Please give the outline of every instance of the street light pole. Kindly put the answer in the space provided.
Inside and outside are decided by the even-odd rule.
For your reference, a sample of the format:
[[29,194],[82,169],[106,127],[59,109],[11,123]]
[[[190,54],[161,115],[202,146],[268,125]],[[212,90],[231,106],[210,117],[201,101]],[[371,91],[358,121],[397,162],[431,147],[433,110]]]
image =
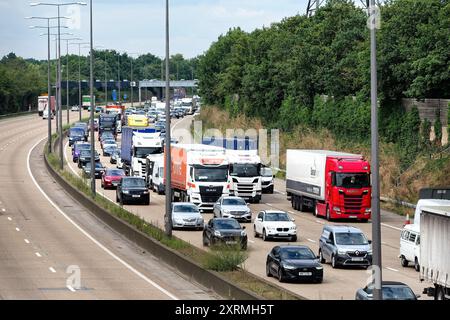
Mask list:
[[108,89],[107,72],[107,51],[105,48],[105,108],[108,104],[108,101],[107,103],[108,97]]
[[165,144],[165,213],[165,232],[170,238],[172,235],[172,214],[171,210],[172,202],[171,177],[171,130],[170,123],[171,125],[170,108],[170,90],[169,67],[169,0],[166,0],[166,46],[165,50],[166,58],[166,67],[165,74],[166,72],[165,101],[166,127]]
[[371,157],[372,161],[371,165],[372,177],[372,200],[371,204],[372,212],[372,236],[373,264],[375,268],[373,273],[374,277],[374,281],[373,300],[382,300],[382,271],[381,248],[381,232],[380,209],[379,163],[378,119],[377,77],[376,40],[377,17],[378,12],[375,4],[375,0],[371,0],[369,11],[371,50]]
[[90,124],[91,156],[91,173],[90,171],[91,179],[91,187],[92,195],[95,199],[96,192],[95,175],[95,142],[94,119],[94,109],[95,107],[93,103],[93,88],[94,84],[93,79],[93,53],[94,55],[93,48],[93,15],[92,0],[90,0],[90,98],[91,102],[90,119]]
[[120,52],[118,52],[118,91],[119,95],[118,100],[119,105],[120,105],[121,99],[121,88],[120,71]]
[[67,60],[66,65],[67,63],[66,70],[66,96],[67,114],[67,123],[68,125],[70,121],[69,118],[69,75],[69,41],[74,40],[83,40],[80,38],[72,38],[68,39],[60,39],[66,41],[66,48]]

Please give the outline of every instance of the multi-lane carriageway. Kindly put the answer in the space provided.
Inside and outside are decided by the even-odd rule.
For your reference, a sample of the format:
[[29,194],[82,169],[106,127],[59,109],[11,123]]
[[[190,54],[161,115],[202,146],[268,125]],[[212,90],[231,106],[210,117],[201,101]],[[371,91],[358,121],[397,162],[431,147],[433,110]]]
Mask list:
[[[285,243],[281,241],[273,241],[265,242],[260,238],[255,239],[252,231],[253,225],[248,223],[246,227],[249,238],[248,250],[249,256],[244,267],[249,271],[272,282],[276,283],[298,294],[310,299],[354,299],[356,290],[364,286],[369,281],[370,271],[362,269],[333,269],[329,264],[324,266],[324,280],[322,284],[277,283],[277,279],[265,277],[265,262],[267,254],[275,245]],[[417,293],[421,293],[423,286],[419,281],[419,275],[412,267],[406,268],[401,267],[398,257],[399,253],[399,244],[400,230],[404,223],[404,218],[389,212],[382,211],[382,253],[383,279],[400,281],[406,283]],[[330,223],[323,219],[314,217],[311,213],[294,211],[286,199],[283,181],[276,179],[275,194],[263,194],[261,204],[250,204],[254,218],[258,211],[264,209],[280,209],[286,211],[295,218],[298,229],[298,243],[308,245],[313,251],[318,252],[318,240],[324,224]],[[158,195],[152,192],[150,206],[134,205],[124,205],[126,209],[142,217],[149,222],[159,226],[164,226],[165,195]],[[184,142],[192,121],[192,116],[177,120],[173,120],[172,135]],[[187,241],[202,248],[202,231],[187,231],[175,230],[174,234],[178,237]],[[361,229],[371,239],[371,223],[345,222],[330,222],[335,223],[352,225]],[[65,149],[66,160],[69,164],[69,170],[76,174],[81,174],[80,170],[71,160],[71,150],[66,142]],[[97,191],[111,201],[115,202],[115,190],[103,190],[99,179],[97,179]],[[107,166],[114,166],[109,163],[109,158],[101,157],[101,162]],[[213,215],[205,213],[204,217],[207,222]],[[97,148],[101,154],[100,144],[96,138]]]
[[[43,159],[43,149],[47,132],[47,122],[35,115],[0,120],[0,299],[214,299],[218,297],[196,284],[191,283],[171,267],[163,263],[155,257],[130,243],[98,221],[60,188],[49,175],[44,166]],[[79,113],[72,113],[71,120],[76,121]]]

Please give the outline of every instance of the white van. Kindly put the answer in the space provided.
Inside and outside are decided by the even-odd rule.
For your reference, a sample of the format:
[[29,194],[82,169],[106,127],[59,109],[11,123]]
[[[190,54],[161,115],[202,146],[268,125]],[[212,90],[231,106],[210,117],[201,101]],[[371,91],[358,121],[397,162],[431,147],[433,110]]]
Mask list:
[[420,225],[416,224],[409,224],[405,225],[401,233],[400,240],[400,253],[399,257],[401,261],[401,265],[406,268],[412,262],[416,271],[420,271],[419,260],[420,262]]

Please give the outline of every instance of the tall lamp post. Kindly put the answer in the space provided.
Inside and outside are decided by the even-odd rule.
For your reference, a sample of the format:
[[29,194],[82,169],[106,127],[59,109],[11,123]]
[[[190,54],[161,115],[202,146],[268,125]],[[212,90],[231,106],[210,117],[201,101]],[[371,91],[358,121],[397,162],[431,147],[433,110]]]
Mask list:
[[170,125],[171,121],[170,112],[170,90],[169,67],[169,0],[166,0],[166,41],[165,52],[166,56],[165,73],[165,78],[166,82],[165,89],[165,104],[166,124],[165,147],[165,175],[166,179],[165,188],[165,232],[168,236],[172,237],[172,215],[171,210],[172,202],[171,179],[171,129]]
[[72,43],[72,45],[78,45],[78,85],[79,105],[79,121],[81,121],[82,117],[82,98],[81,79],[81,45],[90,44],[87,42],[85,43]]
[[372,161],[371,165],[372,177],[372,200],[371,205],[372,213],[373,265],[375,266],[374,275],[374,281],[373,300],[382,300],[382,271],[381,248],[381,232],[380,209],[380,197],[379,174],[379,152],[378,129],[378,109],[377,86],[376,31],[379,20],[379,12],[376,6],[375,0],[371,0],[369,10],[369,23],[371,46],[371,157]]
[[131,102],[131,106],[133,109],[133,84],[134,86],[133,77],[133,56],[131,55],[137,55],[140,53],[133,52],[131,53],[129,53],[131,60],[131,66],[130,83],[130,87],[131,93],[130,91],[131,99],[130,97]]
[[83,40],[80,38],[68,38],[66,39],[62,39],[60,40],[66,41],[66,53],[67,57],[66,66],[66,96],[67,116],[67,123],[68,125],[70,121],[69,116],[69,71],[69,41],[77,40],[78,41]]
[[40,28],[47,28],[47,41],[48,49],[47,47],[48,52],[47,59],[48,66],[47,71],[48,71],[47,80],[48,80],[47,87],[48,92],[47,96],[48,98],[47,103],[48,125],[48,143],[47,147],[48,149],[48,153],[51,153],[52,149],[52,143],[51,122],[52,116],[51,111],[51,91],[50,68],[50,34],[50,29],[57,26],[50,26],[50,20],[56,19],[59,17],[26,17],[26,19],[34,19],[47,20],[47,26],[30,26],[31,29]]
[[96,198],[95,197],[96,193],[95,174],[95,142],[94,119],[94,115],[93,94],[93,53],[94,55],[93,48],[93,9],[92,0],[90,0],[90,100],[91,98],[90,122],[91,158],[91,187],[92,197]]
[[58,15],[58,51],[58,67],[57,92],[58,90],[57,97],[57,104],[59,107],[59,132],[60,166],[61,171],[64,166],[63,151],[63,144],[62,121],[62,115],[61,92],[61,63],[60,58],[61,54],[60,49],[60,41],[61,37],[60,30],[60,10],[61,6],[76,5],[87,5],[82,2],[57,3],[56,3],[37,2],[33,3],[30,3],[30,6],[56,6]]

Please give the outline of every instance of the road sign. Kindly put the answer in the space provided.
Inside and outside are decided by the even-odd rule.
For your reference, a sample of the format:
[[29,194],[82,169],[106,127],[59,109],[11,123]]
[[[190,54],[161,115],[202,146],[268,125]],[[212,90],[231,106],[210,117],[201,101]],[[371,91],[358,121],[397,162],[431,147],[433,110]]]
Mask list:
[[112,99],[113,101],[117,101],[117,92],[118,91],[114,90],[112,92]]
[[127,94],[124,94],[123,97],[125,101],[127,98]]

